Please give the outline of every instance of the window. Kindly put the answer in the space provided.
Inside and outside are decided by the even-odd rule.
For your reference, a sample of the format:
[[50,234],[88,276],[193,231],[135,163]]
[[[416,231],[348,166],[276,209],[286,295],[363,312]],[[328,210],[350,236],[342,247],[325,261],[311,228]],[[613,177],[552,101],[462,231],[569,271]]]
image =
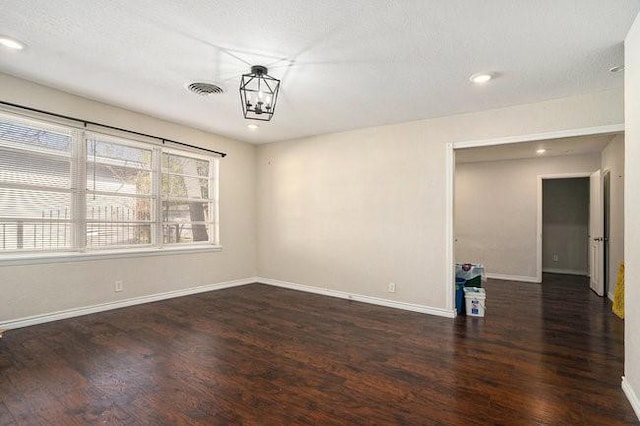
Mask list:
[[0,253],[18,253],[68,251],[85,252],[120,249],[180,247],[217,245],[217,179],[218,157],[205,155],[102,134],[25,118],[0,112]]
[[73,161],[75,132],[64,128],[1,115],[0,120],[0,246],[3,252],[18,250],[61,250],[70,249],[73,245],[72,214],[73,206],[74,166]]
[[153,244],[152,231],[155,218],[153,210],[153,182],[154,178],[153,161],[153,147],[92,133],[86,136],[86,167],[87,171],[86,184],[86,248],[141,246]]
[[162,153],[161,201],[162,215],[162,227],[163,243],[168,244],[179,244],[208,241],[212,231],[215,227],[214,214],[214,192],[211,183],[211,176],[215,175],[215,165],[210,159],[193,157],[182,153],[168,151]]

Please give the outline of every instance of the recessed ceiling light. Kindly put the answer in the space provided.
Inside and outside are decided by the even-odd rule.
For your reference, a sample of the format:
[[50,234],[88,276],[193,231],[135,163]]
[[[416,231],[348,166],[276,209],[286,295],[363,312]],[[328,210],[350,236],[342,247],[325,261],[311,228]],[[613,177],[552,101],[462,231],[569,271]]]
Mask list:
[[489,73],[479,73],[475,74],[470,77],[470,81],[477,84],[482,84],[486,83],[492,79],[493,75]]
[[17,40],[7,36],[0,36],[0,45],[6,48],[13,50],[22,50],[25,48],[25,44]]
[[543,148],[539,149],[537,149],[536,152],[538,154],[544,154],[547,150]]
[[253,124],[249,124],[248,123],[247,128],[251,130],[255,130],[259,128],[260,127],[256,124],[255,124],[251,123]]
[[609,71],[613,73],[617,73],[623,71],[624,71],[624,66],[615,66],[609,69]]

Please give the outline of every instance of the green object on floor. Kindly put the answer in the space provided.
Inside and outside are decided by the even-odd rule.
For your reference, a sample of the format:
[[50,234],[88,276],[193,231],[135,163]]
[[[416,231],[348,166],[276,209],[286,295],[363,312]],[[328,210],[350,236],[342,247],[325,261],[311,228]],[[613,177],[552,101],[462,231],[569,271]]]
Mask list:
[[470,279],[467,279],[465,283],[465,287],[472,287],[481,288],[482,286],[481,276],[479,275],[475,277]]

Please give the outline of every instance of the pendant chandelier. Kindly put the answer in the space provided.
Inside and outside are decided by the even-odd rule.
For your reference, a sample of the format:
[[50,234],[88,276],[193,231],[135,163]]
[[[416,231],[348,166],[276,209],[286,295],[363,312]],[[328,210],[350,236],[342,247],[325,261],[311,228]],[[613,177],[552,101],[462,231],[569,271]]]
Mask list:
[[251,67],[251,73],[242,75],[240,87],[240,93],[243,112],[245,119],[249,119],[265,121],[270,121],[274,113],[280,84],[280,80],[273,78],[267,74],[268,70],[265,66],[256,65]]

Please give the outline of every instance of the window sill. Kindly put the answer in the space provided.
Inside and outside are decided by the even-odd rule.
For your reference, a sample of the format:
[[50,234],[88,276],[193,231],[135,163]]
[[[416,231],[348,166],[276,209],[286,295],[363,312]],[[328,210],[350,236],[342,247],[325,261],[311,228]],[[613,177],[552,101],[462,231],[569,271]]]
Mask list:
[[157,248],[145,248],[135,249],[95,251],[83,253],[75,252],[51,253],[42,254],[36,253],[22,254],[0,255],[0,267],[5,266],[57,263],[103,260],[136,257],[158,256],[215,252],[222,251],[222,246],[218,245],[202,245],[204,246]]

